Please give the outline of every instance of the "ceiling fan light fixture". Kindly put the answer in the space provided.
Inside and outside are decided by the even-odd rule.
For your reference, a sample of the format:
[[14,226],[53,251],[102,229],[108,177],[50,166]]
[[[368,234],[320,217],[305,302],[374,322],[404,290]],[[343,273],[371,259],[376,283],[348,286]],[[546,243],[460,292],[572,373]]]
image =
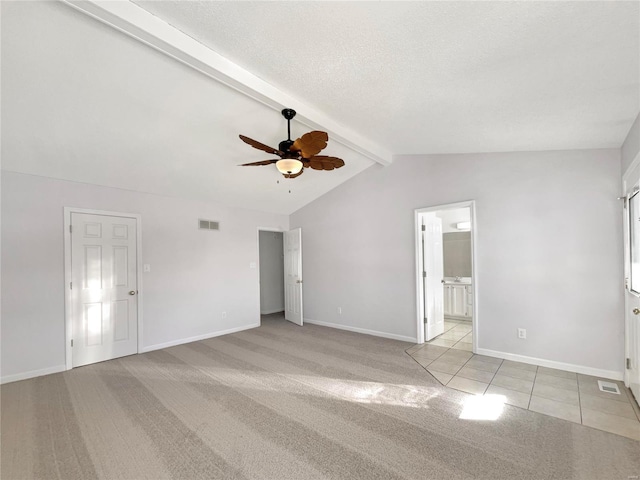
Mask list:
[[288,175],[294,175],[300,172],[303,168],[303,164],[300,160],[294,159],[282,159],[276,162],[276,167],[281,174]]

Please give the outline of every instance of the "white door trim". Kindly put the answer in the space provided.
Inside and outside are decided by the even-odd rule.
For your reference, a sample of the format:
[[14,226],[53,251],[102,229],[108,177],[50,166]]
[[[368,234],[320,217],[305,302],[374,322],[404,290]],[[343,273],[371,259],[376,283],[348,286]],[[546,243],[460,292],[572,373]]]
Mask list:
[[131,218],[135,219],[137,224],[136,233],[136,258],[137,280],[138,299],[137,304],[137,326],[138,330],[137,343],[137,353],[142,352],[143,338],[143,315],[142,260],[141,215],[137,214],[70,207],[64,207],[64,269],[65,311],[65,360],[66,370],[72,369],[72,348],[69,346],[72,338],[72,328],[73,324],[72,311],[72,302],[70,284],[72,276],[71,255],[71,239],[70,230],[72,213],[90,214]]
[[415,249],[416,285],[416,299],[417,343],[422,345],[425,341],[424,320],[423,307],[424,309],[424,295],[422,287],[422,264],[421,231],[420,214],[430,212],[468,207],[470,208],[471,224],[471,251],[473,304],[472,331],[472,349],[474,353],[478,350],[478,327],[479,323],[478,294],[477,296],[479,282],[478,275],[476,250],[477,240],[477,228],[475,200],[466,201],[422,208],[414,209]]

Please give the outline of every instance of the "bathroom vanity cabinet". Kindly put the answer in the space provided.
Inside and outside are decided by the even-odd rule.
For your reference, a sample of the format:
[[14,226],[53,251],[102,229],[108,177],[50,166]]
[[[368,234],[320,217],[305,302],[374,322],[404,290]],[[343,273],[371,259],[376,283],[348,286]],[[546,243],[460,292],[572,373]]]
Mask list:
[[473,305],[472,298],[473,292],[472,285],[468,283],[448,282],[445,281],[444,286],[444,317],[457,318],[468,320],[472,318],[473,312]]

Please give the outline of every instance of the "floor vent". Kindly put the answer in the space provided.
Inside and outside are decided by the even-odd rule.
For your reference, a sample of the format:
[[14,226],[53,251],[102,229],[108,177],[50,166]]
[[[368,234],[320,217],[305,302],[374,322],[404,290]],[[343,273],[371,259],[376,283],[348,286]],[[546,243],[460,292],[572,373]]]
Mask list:
[[600,391],[620,395],[620,391],[618,386],[616,383],[603,381],[602,380],[598,380],[598,384]]
[[199,224],[199,229],[210,230],[219,230],[219,223],[220,222],[201,219],[198,220]]

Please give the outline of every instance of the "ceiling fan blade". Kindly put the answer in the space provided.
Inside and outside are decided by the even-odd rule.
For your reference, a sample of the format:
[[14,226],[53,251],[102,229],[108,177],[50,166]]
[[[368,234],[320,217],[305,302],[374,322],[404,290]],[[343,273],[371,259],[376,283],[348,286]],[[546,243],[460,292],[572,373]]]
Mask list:
[[311,158],[327,146],[328,136],[327,132],[317,131],[311,131],[296,140],[290,148],[291,151],[300,151],[303,158]]
[[328,156],[316,156],[309,160],[319,160],[324,163],[330,163],[332,164],[334,168],[339,168],[345,165],[345,162],[341,159],[336,157]]
[[272,160],[266,160],[255,162],[248,163],[239,165],[240,166],[258,166],[269,165],[275,163],[281,159],[274,159]]
[[270,147],[257,141],[243,135],[239,135],[239,137],[242,141],[255,148],[281,157],[285,154],[284,153],[272,147]]
[[[312,161],[314,160],[310,161],[308,166],[313,169],[316,170],[323,170],[327,169],[328,170],[329,169],[324,167],[326,166],[320,161]],[[333,169],[333,167],[330,168]]]
[[332,170],[341,167],[345,165],[344,161],[340,158],[327,156],[315,156],[309,159],[309,165],[312,169],[319,170]]

